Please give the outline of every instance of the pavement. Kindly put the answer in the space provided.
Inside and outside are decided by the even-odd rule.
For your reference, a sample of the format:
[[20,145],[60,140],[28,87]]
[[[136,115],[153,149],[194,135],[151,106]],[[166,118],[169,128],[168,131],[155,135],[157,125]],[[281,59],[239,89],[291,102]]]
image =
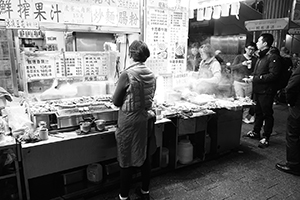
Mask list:
[[[265,149],[257,148],[258,140],[248,138],[244,135],[250,130],[252,130],[253,124],[247,124],[243,123],[240,146],[236,149],[215,159],[203,162],[182,168],[152,177],[150,187],[150,200],[284,200],[300,200],[300,176],[296,176],[284,173],[275,169],[275,163],[280,162],[285,163],[285,140],[286,122],[288,110],[286,105],[282,104],[280,105],[274,105],[274,116],[275,120],[273,132],[270,141],[270,146]],[[99,193],[92,196],[80,198],[86,200],[110,200],[114,199],[118,196],[119,188],[116,186],[104,192]],[[136,182],[132,184],[130,193],[131,199],[135,199],[134,190],[139,183]]]

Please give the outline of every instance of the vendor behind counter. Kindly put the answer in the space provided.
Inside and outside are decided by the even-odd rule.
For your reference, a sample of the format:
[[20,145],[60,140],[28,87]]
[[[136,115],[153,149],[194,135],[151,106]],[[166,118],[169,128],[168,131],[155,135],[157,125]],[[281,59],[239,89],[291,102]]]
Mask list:
[[194,91],[198,92],[200,94],[214,94],[218,92],[218,84],[220,83],[221,79],[221,66],[217,59],[214,57],[215,53],[211,45],[209,44],[203,44],[199,49],[200,54],[202,59],[199,66],[199,72],[195,74],[195,76],[196,80],[193,80],[190,84],[190,88]]

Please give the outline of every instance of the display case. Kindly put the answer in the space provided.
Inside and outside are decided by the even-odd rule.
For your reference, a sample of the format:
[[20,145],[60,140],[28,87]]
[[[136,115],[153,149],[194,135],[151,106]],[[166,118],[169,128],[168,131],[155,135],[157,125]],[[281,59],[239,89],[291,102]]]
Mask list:
[[25,91],[24,97],[28,115],[36,127],[40,121],[45,121],[48,129],[59,129],[78,126],[80,122],[84,120],[87,116],[96,119],[102,119],[108,122],[116,122],[117,118],[117,110],[113,105],[111,101],[111,96],[112,88],[117,77],[117,63],[118,53],[113,51],[101,52],[50,52],[22,53],[22,65],[20,73]]

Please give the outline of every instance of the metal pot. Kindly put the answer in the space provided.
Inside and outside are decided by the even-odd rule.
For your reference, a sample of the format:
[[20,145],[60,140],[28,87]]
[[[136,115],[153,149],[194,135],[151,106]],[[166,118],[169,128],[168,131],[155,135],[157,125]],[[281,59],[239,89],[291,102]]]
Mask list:
[[92,124],[92,122],[86,121],[82,122],[80,122],[80,128],[81,132],[86,133],[90,132]]
[[101,119],[96,120],[94,121],[96,130],[99,131],[104,131],[105,129],[106,121]]

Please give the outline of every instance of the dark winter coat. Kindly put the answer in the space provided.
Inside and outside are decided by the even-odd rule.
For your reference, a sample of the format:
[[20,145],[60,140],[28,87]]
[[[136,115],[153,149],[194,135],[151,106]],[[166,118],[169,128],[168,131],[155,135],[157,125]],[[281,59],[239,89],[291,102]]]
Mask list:
[[277,83],[279,79],[281,68],[281,59],[279,55],[272,53],[269,52],[269,49],[266,49],[260,52],[259,53],[259,57],[254,69],[253,76],[253,93],[262,94],[274,94],[276,93],[278,88]]

